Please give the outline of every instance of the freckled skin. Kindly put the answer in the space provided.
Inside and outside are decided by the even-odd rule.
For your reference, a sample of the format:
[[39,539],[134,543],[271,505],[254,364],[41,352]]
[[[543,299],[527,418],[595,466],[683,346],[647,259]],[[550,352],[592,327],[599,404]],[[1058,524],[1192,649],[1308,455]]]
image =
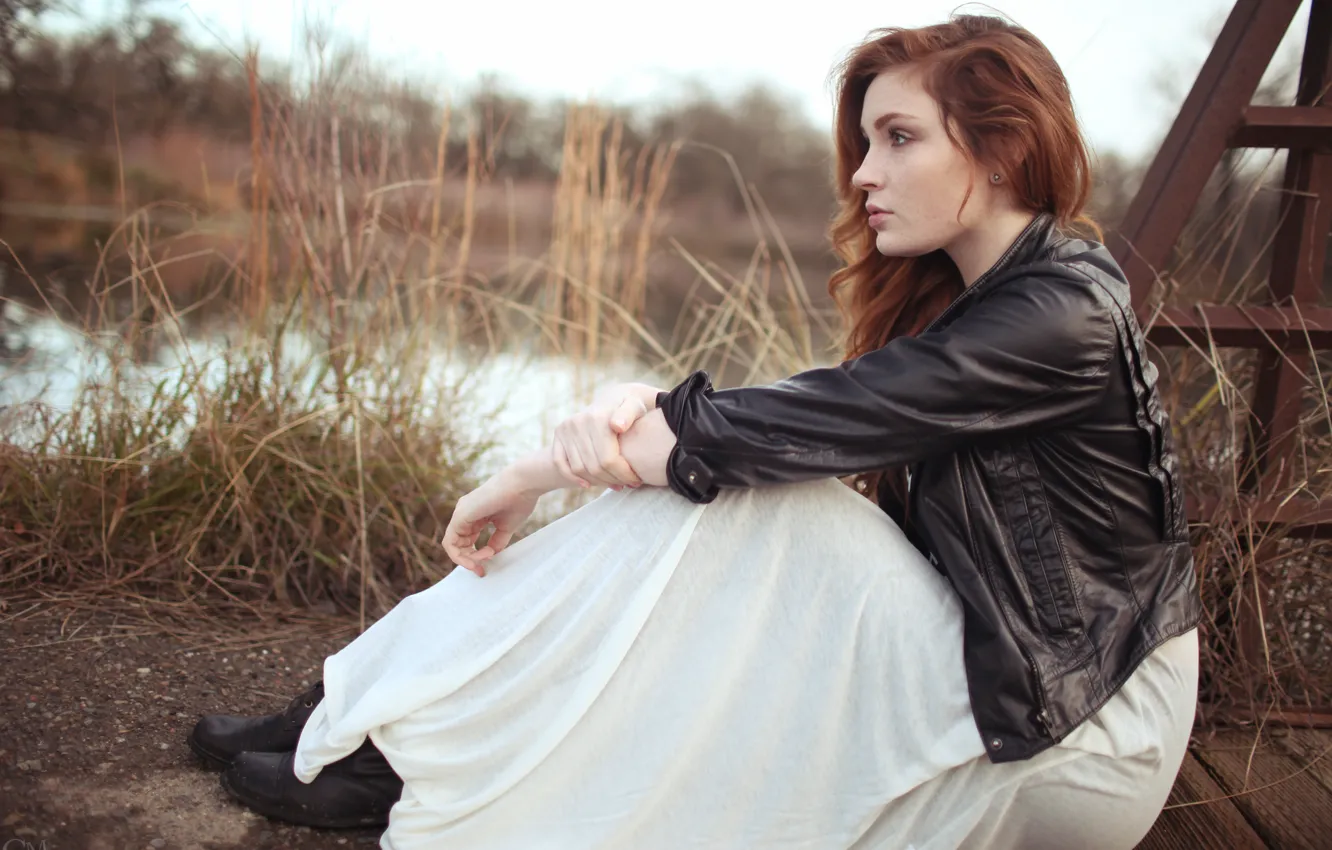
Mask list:
[[867,202],[892,213],[869,225],[876,230],[876,249],[886,256],[917,257],[943,248],[952,258],[968,284],[986,270],[1034,214],[1019,207],[1005,179],[997,185],[990,180],[994,169],[981,162],[972,163],[946,134],[938,103],[924,90],[914,69],[906,68],[881,72],[867,88],[860,124],[869,140],[869,150],[851,182],[867,193]]

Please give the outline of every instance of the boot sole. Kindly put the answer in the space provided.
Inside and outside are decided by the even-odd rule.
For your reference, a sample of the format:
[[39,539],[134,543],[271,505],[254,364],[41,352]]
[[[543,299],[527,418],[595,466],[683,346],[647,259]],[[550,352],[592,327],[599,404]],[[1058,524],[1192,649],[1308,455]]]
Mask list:
[[224,772],[221,776],[221,785],[228,794],[255,812],[277,821],[314,828],[333,829],[352,829],[378,827],[387,827],[388,817],[334,818],[321,819],[309,817],[303,818],[277,803],[266,798],[252,796],[246,789],[233,786],[228,778],[228,774]]
[[[203,762],[206,767],[214,769],[225,769],[231,766],[232,762],[237,754],[233,753],[229,755],[210,750],[207,746],[197,739],[195,733],[191,732],[187,737],[187,743],[195,755]],[[272,752],[279,752],[284,750],[263,749],[253,751]],[[294,749],[294,744],[287,749]],[[4,850],[1,845],[0,850]]]
[[209,750],[191,734],[187,739],[187,743],[195,755],[208,767],[214,769],[224,769],[230,766],[231,758],[223,756]]

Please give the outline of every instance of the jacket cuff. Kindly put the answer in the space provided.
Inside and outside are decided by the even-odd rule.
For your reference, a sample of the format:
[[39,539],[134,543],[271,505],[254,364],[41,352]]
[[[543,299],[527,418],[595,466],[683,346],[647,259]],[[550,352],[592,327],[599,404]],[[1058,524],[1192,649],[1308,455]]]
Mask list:
[[719,491],[711,472],[701,459],[687,449],[685,443],[689,418],[699,396],[711,393],[713,389],[708,373],[704,370],[697,370],[673,389],[657,395],[657,407],[661,408],[667,424],[678,439],[668,458],[666,469],[668,485],[674,492],[694,503],[709,503],[715,499]]

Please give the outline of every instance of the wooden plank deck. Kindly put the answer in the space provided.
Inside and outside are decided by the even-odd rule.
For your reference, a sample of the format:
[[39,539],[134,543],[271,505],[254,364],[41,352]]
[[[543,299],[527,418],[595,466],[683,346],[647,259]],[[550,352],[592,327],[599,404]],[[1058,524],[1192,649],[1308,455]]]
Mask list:
[[1242,850],[1327,850],[1332,847],[1332,730],[1277,730],[1259,739],[1254,733],[1228,732],[1206,741],[1192,750],[1183,765],[1165,810],[1138,850],[1185,850],[1219,848]]

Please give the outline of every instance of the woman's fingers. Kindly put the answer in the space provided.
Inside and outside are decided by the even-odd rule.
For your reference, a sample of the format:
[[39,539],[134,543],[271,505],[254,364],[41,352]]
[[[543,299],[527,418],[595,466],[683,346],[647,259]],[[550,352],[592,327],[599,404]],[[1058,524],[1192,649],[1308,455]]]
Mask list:
[[484,577],[486,573],[485,568],[485,561],[489,559],[494,554],[488,546],[476,551],[471,559],[471,565],[467,568],[479,577]]
[[491,550],[492,555],[504,550],[510,543],[514,535],[514,531],[504,530],[496,530],[488,542],[487,549]]
[[468,552],[472,547],[475,540],[475,536],[469,539],[446,536],[444,542],[446,553],[454,563],[467,569],[475,571],[475,566]]
[[515,533],[511,530],[497,530],[491,536],[487,544],[479,549],[473,549],[477,534],[459,537],[446,535],[444,542],[447,554],[459,565],[481,577],[486,575],[485,563],[508,546]]
[[557,427],[552,451],[554,464],[561,476],[584,487],[600,484],[618,490],[625,486],[641,486],[641,480],[619,451],[619,435],[627,431],[648,412],[643,402],[634,396],[624,396],[612,406],[602,404],[585,410],[567,419]]
[[647,414],[647,408],[640,399],[632,396],[626,396],[613,411],[610,418],[611,429],[618,435],[623,433],[631,428],[633,424]]
[[564,440],[563,440],[558,433],[552,447],[552,458],[555,466],[560,475],[571,482],[583,487],[589,487],[589,483],[581,478],[573,469],[571,460]]
[[604,474],[611,476],[618,485],[635,487],[641,485],[641,480],[623,456],[620,449],[619,436],[631,428],[633,424],[646,413],[645,406],[636,398],[627,398],[611,415],[609,421],[609,430],[604,428],[600,431],[598,443],[599,453],[599,462]]
[[468,518],[468,504],[464,498],[455,507],[454,513],[441,541],[448,556],[454,563],[479,575],[484,575],[484,570],[478,571],[479,567],[476,557],[475,543],[481,531],[488,522],[484,519],[479,520]]
[[457,525],[455,525],[456,520],[450,523],[441,541],[449,557],[456,561],[464,547],[470,546],[475,537],[470,537]]
[[581,416],[579,420],[580,427],[575,433],[574,446],[585,467],[581,469],[575,464],[575,470],[585,479],[618,489],[624,486],[638,486],[642,482],[621,454],[620,450],[616,416],[627,417],[630,413],[613,412],[609,417],[603,410]]
[[576,432],[573,442],[573,448],[577,452],[583,467],[574,469],[586,480],[607,486],[621,483],[604,469],[601,458],[606,455],[606,442],[616,443],[601,418],[585,417],[581,423],[582,427]]
[[619,486],[639,487],[643,483],[624,457],[618,453],[618,446],[614,456],[603,461],[603,467],[607,473],[613,476]]

